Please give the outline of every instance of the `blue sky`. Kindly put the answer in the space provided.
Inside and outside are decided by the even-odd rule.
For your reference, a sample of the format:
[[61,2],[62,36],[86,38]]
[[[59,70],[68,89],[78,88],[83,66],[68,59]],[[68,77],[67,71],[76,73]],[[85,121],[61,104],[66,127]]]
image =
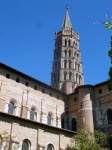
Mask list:
[[[65,14],[66,0],[0,0],[0,62],[5,64],[39,80],[48,84],[50,84],[50,78],[52,67],[53,54],[54,46],[54,31],[60,31]],[[102,25],[95,25],[93,24],[96,20],[100,22],[105,21],[105,16],[108,12],[112,16],[112,0],[68,0],[69,13],[72,24],[74,30],[80,34],[80,42],[81,58],[83,63],[83,67],[84,79],[85,84],[96,84],[108,80],[108,73],[110,65],[110,60],[108,56],[108,51],[110,48],[110,35],[112,35],[112,30],[107,29]]]

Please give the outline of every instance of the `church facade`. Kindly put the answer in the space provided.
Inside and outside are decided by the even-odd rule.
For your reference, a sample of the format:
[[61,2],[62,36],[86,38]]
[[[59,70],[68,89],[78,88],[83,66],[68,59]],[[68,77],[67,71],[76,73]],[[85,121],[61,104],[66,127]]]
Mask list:
[[110,145],[112,145],[112,139],[111,141],[112,131],[112,90],[108,90],[108,83],[107,81],[93,85],[84,85],[82,67],[81,56],[81,52],[79,48],[79,34],[74,31],[72,26],[67,7],[61,31],[55,33],[55,44],[54,57],[52,66],[51,81],[51,86],[48,85],[31,77],[12,68],[0,62],[0,128],[0,133],[6,130],[9,136],[9,145],[5,141],[0,149],[5,150],[11,150],[17,145],[19,150],[64,150],[70,142],[71,137],[75,135],[81,129],[85,129],[94,132],[94,130],[98,129],[104,132],[109,135]]

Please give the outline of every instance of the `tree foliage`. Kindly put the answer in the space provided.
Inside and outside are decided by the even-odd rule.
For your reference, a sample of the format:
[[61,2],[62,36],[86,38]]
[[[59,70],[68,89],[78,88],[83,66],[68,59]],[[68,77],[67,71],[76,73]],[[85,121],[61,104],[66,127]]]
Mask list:
[[[7,150],[9,146],[9,143],[11,143],[10,145],[11,145],[11,148],[10,148],[11,150],[18,150],[19,146],[18,144],[14,144],[12,142],[10,138],[11,138],[7,131],[4,131],[0,133],[0,150],[3,149]],[[13,144],[13,145],[12,144]]]
[[71,144],[67,146],[66,150],[109,150],[105,148],[104,147],[107,138],[105,134],[99,131],[95,131],[94,134],[86,130],[80,130],[78,134],[74,136],[71,140]]

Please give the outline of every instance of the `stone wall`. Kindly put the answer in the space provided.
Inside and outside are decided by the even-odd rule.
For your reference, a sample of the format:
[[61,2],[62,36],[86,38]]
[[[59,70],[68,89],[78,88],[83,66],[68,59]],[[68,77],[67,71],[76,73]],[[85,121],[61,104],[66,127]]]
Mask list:
[[[54,126],[61,127],[61,116],[64,112],[65,107],[64,100],[66,96],[66,95],[57,90],[52,89],[54,88],[46,87],[44,84],[40,83],[40,84],[28,79],[27,77],[21,76],[21,75],[2,68],[0,71],[0,95],[0,111],[6,112],[7,114],[8,110],[8,106],[10,102],[14,102],[15,106],[15,108],[14,115],[23,117],[24,118],[30,119],[30,110],[35,107],[35,111],[37,116],[36,121],[44,123],[47,123],[47,117],[49,113],[52,115],[53,120],[52,125]],[[8,73],[10,74],[10,78],[6,78],[6,74]],[[19,77],[20,81],[19,84],[17,81],[16,83],[16,78]],[[29,86],[26,86],[25,84],[26,80],[29,84]],[[35,84],[37,87],[37,89],[35,91],[34,86]]]
[[76,134],[73,132],[58,128],[50,126],[40,123],[39,123],[29,120],[18,117],[3,113],[0,113],[0,126],[2,126],[2,128],[0,128],[0,133],[6,130],[11,137],[12,143],[12,145],[16,144],[18,141],[20,148],[18,149],[21,149],[23,141],[26,139],[30,141],[31,145],[31,150],[47,150],[47,146],[48,144],[52,144],[54,148],[54,150],[61,150],[66,148],[67,144],[69,144],[72,136]]

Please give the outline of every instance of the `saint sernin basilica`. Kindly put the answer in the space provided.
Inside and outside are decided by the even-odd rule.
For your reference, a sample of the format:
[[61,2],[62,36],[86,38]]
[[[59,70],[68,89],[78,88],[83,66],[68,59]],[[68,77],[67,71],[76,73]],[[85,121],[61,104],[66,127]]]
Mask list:
[[6,142],[3,143],[1,150],[11,150],[14,146],[19,145],[18,150],[65,150],[66,147],[70,142],[71,137],[77,133],[81,129],[85,129],[93,132],[93,131],[98,129],[108,134],[110,147],[112,147],[112,90],[109,90],[107,81],[102,82],[95,85],[84,85],[83,78],[82,66],[81,57],[81,52],[79,46],[79,34],[74,31],[68,12],[68,8],[66,8],[66,11],[60,32],[55,32],[55,47],[53,60],[52,65],[51,82],[51,86],[48,85],[21,72],[2,63],[0,63],[0,133],[3,131],[7,131],[10,136],[8,146],[6,146]]

